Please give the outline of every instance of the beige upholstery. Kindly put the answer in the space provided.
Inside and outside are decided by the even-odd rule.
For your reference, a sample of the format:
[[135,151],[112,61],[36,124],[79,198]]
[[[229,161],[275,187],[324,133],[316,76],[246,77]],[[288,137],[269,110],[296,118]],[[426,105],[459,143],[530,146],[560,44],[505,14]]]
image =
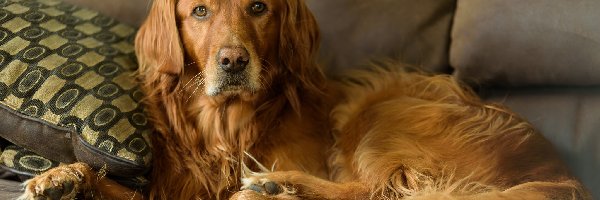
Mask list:
[[371,0],[367,1],[361,0],[307,0],[309,6],[317,18],[322,34],[322,44],[321,53],[323,62],[329,72],[335,74],[346,69],[367,64],[373,59],[386,59],[390,58],[422,67],[428,71],[439,72],[448,72],[448,56],[449,34],[455,2],[451,0]]
[[568,2],[553,0],[459,0],[452,33],[452,45],[450,51],[450,63],[456,70],[455,74],[459,77],[468,81],[483,84],[510,86],[525,86],[529,85],[544,86],[552,85],[567,86],[575,85],[580,86],[600,85],[600,9],[600,0],[573,0]]
[[142,23],[146,16],[147,11],[150,9],[151,3],[152,0],[62,0],[67,2],[84,7],[93,9],[101,13],[106,15],[111,16],[122,22],[126,23],[133,26],[138,26]]

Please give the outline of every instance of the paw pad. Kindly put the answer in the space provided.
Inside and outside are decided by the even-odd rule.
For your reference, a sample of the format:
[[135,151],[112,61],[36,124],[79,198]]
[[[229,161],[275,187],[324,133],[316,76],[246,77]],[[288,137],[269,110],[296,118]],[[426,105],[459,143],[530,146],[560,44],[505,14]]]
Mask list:
[[259,193],[267,195],[277,195],[282,193],[283,191],[281,187],[281,186],[274,182],[267,182],[263,184],[254,183],[244,188],[241,189],[244,190],[252,190]]
[[61,184],[63,185],[53,185],[49,187],[47,187],[40,192],[42,193],[35,197],[36,200],[59,200],[63,199],[67,196],[70,196],[73,192],[75,185],[73,181],[67,181],[63,183]]

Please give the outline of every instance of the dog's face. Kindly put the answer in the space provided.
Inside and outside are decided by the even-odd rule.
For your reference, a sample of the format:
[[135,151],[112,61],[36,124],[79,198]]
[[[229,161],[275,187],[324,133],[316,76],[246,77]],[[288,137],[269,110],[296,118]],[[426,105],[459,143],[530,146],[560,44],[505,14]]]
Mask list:
[[[201,74],[185,73],[189,76],[193,75],[192,79],[202,79],[204,86],[204,93],[209,96],[214,96],[224,94],[236,94],[242,92],[255,92],[261,89],[261,78],[265,76],[265,70],[276,70],[269,64],[276,63],[276,52],[279,36],[279,17],[283,0],[238,0],[234,1],[212,0],[181,0],[177,3],[176,11],[182,43],[188,57],[187,62],[191,64],[185,68],[196,67]],[[188,69],[193,73],[196,69]]]
[[[270,92],[273,88],[293,85],[293,87],[313,87],[313,77],[318,77],[320,70],[316,68],[314,63],[319,37],[316,21],[302,0],[154,0],[153,6],[147,19],[141,27],[136,39],[136,49],[142,77],[146,83],[159,82],[161,86],[168,85],[173,88],[179,88],[190,94],[212,97],[219,96],[251,96]],[[177,80],[175,84],[164,82],[168,80]]]

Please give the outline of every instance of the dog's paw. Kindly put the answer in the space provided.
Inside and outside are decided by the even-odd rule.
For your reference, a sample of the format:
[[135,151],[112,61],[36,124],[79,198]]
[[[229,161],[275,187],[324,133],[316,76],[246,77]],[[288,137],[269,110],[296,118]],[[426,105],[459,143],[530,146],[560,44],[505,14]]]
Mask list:
[[83,163],[75,163],[77,164],[66,165],[57,167],[48,171],[29,180],[24,183],[24,194],[17,199],[22,200],[68,200],[75,199],[77,193],[83,189],[83,185],[85,182],[85,172],[91,168]]
[[242,185],[241,190],[251,190],[264,195],[276,195],[280,194],[284,192],[284,187],[281,185],[277,183],[266,178],[256,177],[248,177],[250,178],[246,178],[242,179]]

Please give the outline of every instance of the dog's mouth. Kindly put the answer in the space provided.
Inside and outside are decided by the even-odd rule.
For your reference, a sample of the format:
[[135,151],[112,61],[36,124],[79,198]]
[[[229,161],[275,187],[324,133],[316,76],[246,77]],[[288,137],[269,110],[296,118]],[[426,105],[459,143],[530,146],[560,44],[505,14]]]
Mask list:
[[206,80],[205,91],[207,96],[239,95],[243,93],[246,94],[254,94],[259,88],[257,79],[258,79],[257,75],[254,75],[252,71],[253,67],[249,67],[249,68],[243,71],[236,73],[229,73],[218,70],[214,71],[213,74],[206,74],[206,77],[211,77]]
[[253,93],[258,89],[253,83],[251,76],[247,70],[241,72],[233,74],[227,73],[223,73],[219,71],[216,74],[214,80],[206,85],[206,94],[209,96],[232,95],[235,95],[243,93]]

